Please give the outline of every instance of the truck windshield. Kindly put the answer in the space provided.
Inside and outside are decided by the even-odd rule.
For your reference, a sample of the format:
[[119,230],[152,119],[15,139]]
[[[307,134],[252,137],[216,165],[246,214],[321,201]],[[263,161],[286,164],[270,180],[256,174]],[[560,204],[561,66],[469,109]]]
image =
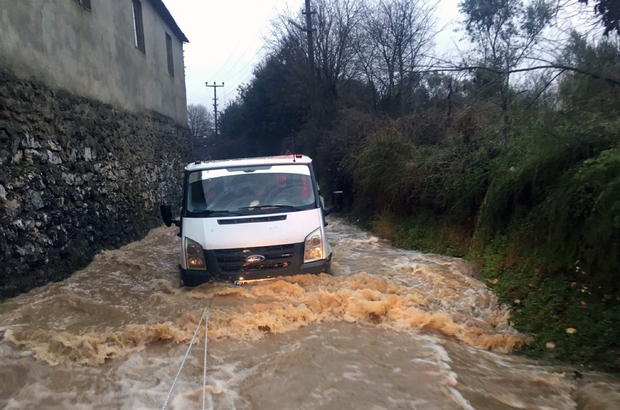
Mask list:
[[186,208],[189,214],[201,214],[205,216],[212,214],[219,216],[226,213],[235,214],[241,213],[288,212],[316,208],[316,201],[310,171],[308,165],[283,165],[219,169],[195,171],[189,174],[188,179]]

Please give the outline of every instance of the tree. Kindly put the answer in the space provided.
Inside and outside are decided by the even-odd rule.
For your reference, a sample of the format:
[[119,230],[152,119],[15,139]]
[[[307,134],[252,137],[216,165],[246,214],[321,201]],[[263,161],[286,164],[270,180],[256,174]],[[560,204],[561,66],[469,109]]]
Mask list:
[[[620,41],[616,39],[609,39],[605,38],[596,42],[588,42],[586,37],[573,32],[569,43],[566,47],[559,63],[568,66],[574,67],[584,72],[592,73],[588,76],[569,72],[561,79],[559,90],[559,96],[565,109],[583,112],[594,112],[598,113],[615,112],[620,102],[620,89],[616,86],[609,86],[609,80],[619,80],[620,64]],[[601,78],[608,80],[601,82]]]
[[319,82],[323,87],[328,97],[334,100],[338,99],[338,86],[345,80],[352,77],[352,73],[355,53],[354,45],[356,28],[361,20],[365,2],[357,0],[316,0],[316,6],[317,12],[315,18],[316,22],[315,26],[317,31],[314,38],[316,54],[315,58]]
[[411,102],[411,94],[414,83],[417,79],[416,68],[420,66],[426,52],[430,49],[434,37],[433,28],[435,22],[433,16],[434,6],[422,0],[382,0],[366,9],[360,40],[357,48],[358,65],[375,91],[377,100],[383,99],[388,101],[388,112],[404,114],[406,105]]
[[[620,35],[620,3],[616,0],[593,0],[595,15],[600,19],[602,24],[605,28],[604,35],[608,36],[609,32],[615,31],[616,33]],[[589,4],[589,0],[579,0],[580,3]]]
[[[355,53],[354,42],[365,4],[365,0],[314,0],[313,4],[317,11],[312,16],[315,33],[313,42],[315,53],[315,69],[314,74],[317,81],[317,97],[323,111],[333,110],[333,103],[339,99],[339,89],[343,82],[353,77]],[[292,54],[303,58],[295,60],[298,66],[298,80],[305,84],[309,84],[308,56],[305,23],[300,24],[289,14],[283,14],[275,23],[273,28],[272,53],[277,54],[292,46],[298,49]],[[302,10],[298,15],[299,21],[306,21]],[[309,87],[305,91],[309,96]]]
[[520,66],[528,59],[533,57],[534,47],[539,43],[544,29],[548,27],[552,19],[556,15],[556,10],[548,0],[533,0],[526,5],[520,0],[463,0],[459,5],[460,10],[465,16],[465,28],[471,42],[477,45],[478,58],[482,65],[495,71],[478,72],[477,77],[486,86],[496,86],[500,97],[500,103],[504,119],[504,136],[508,134],[508,110],[510,102],[510,72]]
[[287,149],[291,151],[295,150],[292,137],[299,131],[303,123],[307,120],[309,109],[307,97],[300,95],[300,88],[306,90],[297,82],[298,68],[298,48],[294,42],[283,42],[282,48],[268,56],[254,69],[254,76],[249,84],[239,87],[239,96],[234,104],[230,104],[223,112],[221,118],[222,141],[237,141],[237,153],[246,152],[253,156],[276,155],[284,153]]
[[195,141],[206,137],[211,134],[213,127],[213,116],[203,104],[191,104],[187,106],[188,116],[188,126],[193,140]]

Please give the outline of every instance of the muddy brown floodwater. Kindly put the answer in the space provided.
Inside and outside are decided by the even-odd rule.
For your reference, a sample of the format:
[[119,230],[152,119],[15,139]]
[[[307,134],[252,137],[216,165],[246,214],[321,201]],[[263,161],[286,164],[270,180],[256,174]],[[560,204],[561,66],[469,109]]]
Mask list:
[[[546,366],[508,354],[528,339],[511,328],[508,312],[485,285],[471,276],[471,267],[462,260],[398,249],[338,219],[332,219],[327,231],[334,250],[336,275],[304,275],[236,287],[229,284],[206,284],[196,288],[180,288],[176,264],[179,241],[175,230],[162,227],[151,231],[144,240],[98,255],[88,267],[62,282],[48,285],[0,304],[0,407],[10,409],[161,409],[205,306],[209,307],[206,408],[218,409],[620,409],[620,381],[604,374],[584,373],[583,379],[573,380],[571,368]],[[197,409],[202,407],[203,333],[190,353],[170,403],[171,409]]]

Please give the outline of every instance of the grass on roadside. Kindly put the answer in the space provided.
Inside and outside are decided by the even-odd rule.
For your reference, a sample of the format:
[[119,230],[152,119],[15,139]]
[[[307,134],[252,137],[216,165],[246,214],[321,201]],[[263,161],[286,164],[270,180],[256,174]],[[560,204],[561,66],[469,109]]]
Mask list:
[[533,341],[519,352],[526,356],[552,362],[577,364],[610,372],[620,372],[620,301],[612,297],[602,297],[591,289],[577,264],[574,272],[550,271],[546,263],[544,248],[531,248],[522,235],[514,234],[492,238],[486,241],[473,240],[470,227],[455,226],[429,215],[424,215],[403,219],[389,213],[382,213],[377,217],[362,224],[381,237],[390,240],[397,247],[466,258],[480,266],[479,278],[497,295],[500,301],[511,308],[511,320],[515,328],[531,337]]

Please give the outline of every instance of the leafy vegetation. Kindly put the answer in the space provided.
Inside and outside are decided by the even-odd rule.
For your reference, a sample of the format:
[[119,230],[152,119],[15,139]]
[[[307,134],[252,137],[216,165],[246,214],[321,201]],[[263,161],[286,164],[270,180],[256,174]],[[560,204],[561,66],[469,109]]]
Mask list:
[[254,79],[240,90],[240,97],[222,113],[222,140],[213,152],[212,158],[302,152],[312,155],[323,191],[339,188],[348,193],[350,215],[400,247],[466,257],[481,266],[480,276],[513,311],[514,325],[534,341],[522,351],[533,356],[592,365],[612,371],[620,371],[620,111],[620,49],[614,39],[593,41],[575,32],[566,39],[553,61],[545,63],[546,71],[531,65],[548,55],[539,51],[546,34],[562,11],[547,2],[464,0],[460,5],[466,32],[475,50],[469,59],[429,70],[433,14],[424,2],[393,0],[353,3],[346,0],[317,0],[318,22],[316,95],[310,90],[303,37],[284,17],[277,25],[271,53],[255,71]]

